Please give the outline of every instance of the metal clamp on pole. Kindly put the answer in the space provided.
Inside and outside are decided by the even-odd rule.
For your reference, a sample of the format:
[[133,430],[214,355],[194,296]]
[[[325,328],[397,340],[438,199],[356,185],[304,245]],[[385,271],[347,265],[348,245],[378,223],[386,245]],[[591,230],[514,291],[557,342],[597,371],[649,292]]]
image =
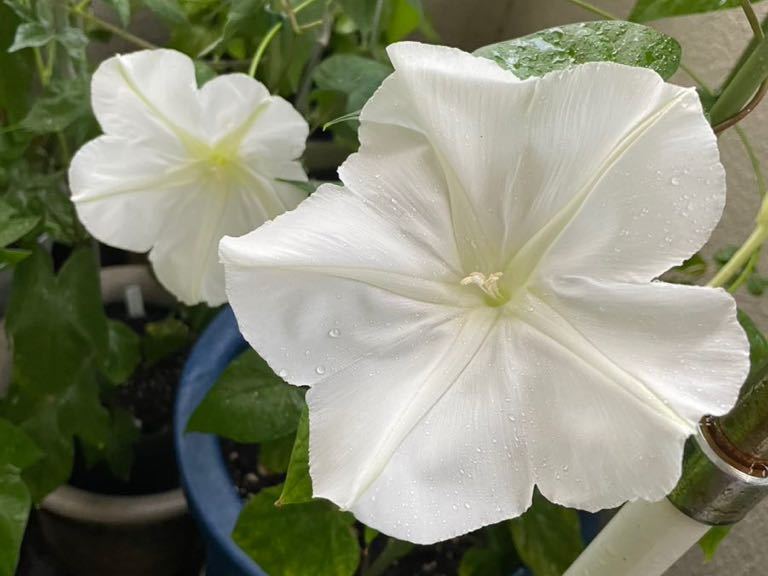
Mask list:
[[732,442],[724,432],[718,418],[707,416],[701,420],[698,435],[690,439],[686,447],[683,464],[683,473],[680,482],[668,498],[672,504],[687,516],[701,523],[711,525],[729,525],[739,521],[761,500],[768,494],[768,460],[743,451]]

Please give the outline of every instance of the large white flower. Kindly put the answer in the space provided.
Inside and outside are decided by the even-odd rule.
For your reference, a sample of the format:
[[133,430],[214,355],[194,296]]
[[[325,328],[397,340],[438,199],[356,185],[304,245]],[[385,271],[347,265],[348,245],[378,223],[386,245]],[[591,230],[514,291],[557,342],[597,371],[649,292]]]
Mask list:
[[224,234],[243,235],[275,216],[294,207],[306,196],[299,188],[279,180],[307,181],[306,173],[295,159],[302,155],[308,130],[306,121],[282,98],[272,97],[261,83],[241,73],[219,76],[198,89],[192,60],[173,50],[153,50],[112,57],[100,65],[92,79],[92,108],[105,134],[82,147],[71,163],[69,181],[78,215],[90,233],[104,243],[140,253],[151,250],[149,258],[160,281],[183,302],[218,304],[225,301],[224,271],[217,257],[218,242]]
[[724,176],[714,136],[703,115],[695,90],[666,84],[652,71],[604,63],[590,64],[522,82],[493,63],[453,49],[404,42],[388,50],[396,70],[361,112],[361,150],[339,169],[344,188],[326,185],[292,212],[242,238],[225,238],[221,244],[230,301],[246,338],[290,384],[310,386],[310,463],[315,495],[332,500],[374,528],[403,539],[427,544],[520,514],[530,505],[534,484],[553,502],[590,510],[614,506],[628,499],[660,499],[673,487],[680,474],[682,446],[703,413],[721,414],[731,406],[748,369],[748,345],[735,317],[734,301],[725,291],[652,281],[701,247],[718,220],[724,203]]

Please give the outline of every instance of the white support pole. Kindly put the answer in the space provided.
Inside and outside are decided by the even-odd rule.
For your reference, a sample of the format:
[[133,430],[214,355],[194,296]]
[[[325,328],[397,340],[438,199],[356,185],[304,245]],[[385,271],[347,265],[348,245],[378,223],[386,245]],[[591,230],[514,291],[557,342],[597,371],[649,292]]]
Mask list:
[[656,502],[639,501],[626,504],[586,549],[563,576],[660,576],[708,531],[710,526],[693,520],[681,512],[666,499]]

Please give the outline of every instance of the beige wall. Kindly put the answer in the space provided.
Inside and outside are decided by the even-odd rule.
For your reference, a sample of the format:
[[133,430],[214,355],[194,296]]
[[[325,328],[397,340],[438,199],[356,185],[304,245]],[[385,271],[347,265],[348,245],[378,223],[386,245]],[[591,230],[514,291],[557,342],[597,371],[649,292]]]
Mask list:
[[[590,14],[564,0],[426,0],[443,43],[470,49],[501,40],[527,34],[543,28],[571,22],[595,19]],[[723,12],[664,20],[653,25],[674,37],[683,45],[683,61],[710,85],[717,86],[750,38],[750,31],[743,15],[738,9]],[[704,564],[700,550],[694,548],[668,572],[668,576],[743,576],[768,573],[768,500],[737,526],[721,547],[713,562]],[[726,211],[706,250],[710,255],[715,248],[740,243],[751,229],[758,202],[754,173],[738,137],[731,129],[721,137],[721,152],[728,176],[728,197]],[[763,164],[763,170],[768,170],[768,100],[742,124]],[[768,332],[768,293],[760,299],[745,293],[738,296],[738,301],[764,330]],[[594,0],[595,5],[625,18],[634,2],[630,0]],[[688,85],[692,81],[685,74],[679,73],[672,81]],[[768,13],[768,2],[757,6],[761,16]],[[768,273],[768,264],[762,269]]]

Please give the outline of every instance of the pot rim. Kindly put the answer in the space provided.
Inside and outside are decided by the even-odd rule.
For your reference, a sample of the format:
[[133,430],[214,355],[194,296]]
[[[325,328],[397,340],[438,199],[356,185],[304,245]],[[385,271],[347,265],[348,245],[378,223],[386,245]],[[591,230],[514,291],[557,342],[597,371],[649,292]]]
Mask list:
[[41,509],[61,517],[93,524],[110,525],[137,525],[158,523],[183,516],[188,510],[186,499],[181,488],[155,494],[132,496],[108,495],[90,492],[68,485],[63,485],[47,496],[40,505]]

